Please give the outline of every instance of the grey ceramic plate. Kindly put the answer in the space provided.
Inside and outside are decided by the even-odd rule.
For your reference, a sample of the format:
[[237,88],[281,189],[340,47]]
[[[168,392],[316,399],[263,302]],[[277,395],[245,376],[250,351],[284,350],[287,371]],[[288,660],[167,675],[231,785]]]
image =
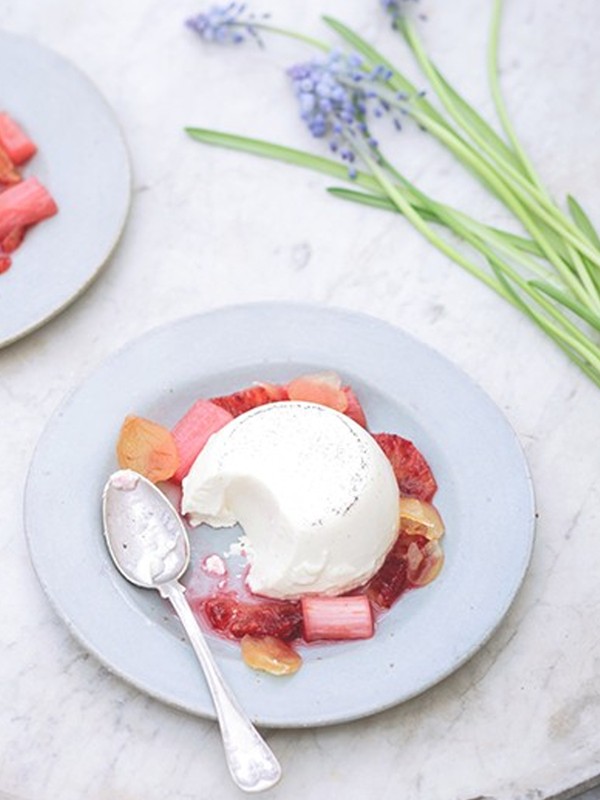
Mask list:
[[[194,657],[174,620],[155,593],[131,587],[116,573],[105,548],[101,530],[100,495],[108,474],[115,469],[114,446],[124,415],[133,412],[171,425],[197,398],[229,392],[258,380],[281,381],[307,371],[335,369],[355,388],[365,407],[371,430],[397,432],[414,441],[432,464],[440,487],[435,500],[447,524],[445,567],[435,583],[404,596],[380,622],[375,637],[368,641],[304,647],[305,665],[287,680],[253,672],[242,664],[237,646],[212,637],[212,646],[226,676],[254,720],[265,725],[283,727],[322,725],[364,716],[406,700],[432,686],[463,664],[490,636],[506,612],[524,576],[532,545],[534,511],[530,477],[516,437],[495,405],[466,376],[441,356],[393,327],[364,315],[300,305],[259,304],[230,308],[184,320],[145,335],[113,356],[70,396],[49,423],[36,449],[26,489],[25,520],[31,554],[39,579],[61,617],[84,646],[114,672],[154,697],[204,716],[213,716],[210,700]],[[202,528],[193,533],[195,561],[204,554],[226,549],[233,534]]]
[[24,176],[35,176],[47,187],[59,206],[59,214],[29,229],[25,241],[15,254],[11,269],[0,276],[0,346],[4,346],[37,328],[61,311],[91,283],[108,258],[122,231],[130,203],[130,171],[128,154],[115,118],[97,89],[76,67],[62,57],[29,39],[0,32],[0,110],[6,110],[23,126],[38,146],[38,152],[23,168]]

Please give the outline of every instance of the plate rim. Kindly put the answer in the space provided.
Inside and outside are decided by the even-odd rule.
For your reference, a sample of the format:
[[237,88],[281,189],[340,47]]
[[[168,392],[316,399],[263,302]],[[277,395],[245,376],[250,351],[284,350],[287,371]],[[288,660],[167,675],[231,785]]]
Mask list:
[[100,276],[109,263],[122,238],[128,220],[133,194],[133,173],[130,150],[121,123],[115,112],[94,80],[73,61],[53,48],[41,42],[35,37],[8,30],[0,30],[0,41],[11,40],[34,51],[40,52],[47,58],[51,58],[76,75],[101,108],[106,118],[111,124],[122,148],[124,156],[122,165],[126,174],[124,183],[127,188],[123,214],[112,237],[110,245],[99,262],[90,268],[84,280],[80,281],[76,287],[69,290],[61,302],[32,319],[22,324],[6,334],[0,334],[0,350],[7,347],[37,331],[60,315],[83,295]]

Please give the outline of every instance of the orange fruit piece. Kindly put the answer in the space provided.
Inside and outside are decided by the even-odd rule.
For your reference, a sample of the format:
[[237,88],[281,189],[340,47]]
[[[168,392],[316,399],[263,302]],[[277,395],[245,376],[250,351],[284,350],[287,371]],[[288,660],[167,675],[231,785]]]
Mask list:
[[119,466],[124,469],[131,469],[141,474],[154,483],[170,479],[179,467],[179,457],[174,438],[169,430],[155,422],[138,416],[128,415],[123,423],[117,444],[117,455]]
[[308,375],[293,379],[287,385],[289,400],[311,402],[329,407],[342,413],[348,409],[348,397],[341,386],[341,382],[336,374],[329,373],[320,373],[312,375]]
[[300,667],[302,663],[302,658],[289,644],[276,637],[270,636],[258,637],[247,634],[241,640],[241,650],[244,663],[254,669],[264,671],[274,675],[287,675],[295,673]]

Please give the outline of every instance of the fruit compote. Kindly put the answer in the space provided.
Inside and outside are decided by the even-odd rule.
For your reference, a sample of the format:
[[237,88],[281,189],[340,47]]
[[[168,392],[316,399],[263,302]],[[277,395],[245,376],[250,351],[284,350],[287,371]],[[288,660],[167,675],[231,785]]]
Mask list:
[[[362,586],[336,596],[312,594],[286,599],[261,597],[250,592],[244,579],[245,573],[233,559],[212,554],[195,566],[188,590],[191,607],[204,625],[220,635],[240,642],[243,659],[249,666],[278,675],[291,674],[300,667],[302,660],[297,647],[309,642],[363,639],[373,636],[379,616],[384,613],[407,591],[427,585],[437,577],[443,565],[443,553],[440,543],[444,530],[443,522],[432,502],[437,489],[436,480],[425,458],[413,443],[395,433],[372,433],[373,437],[391,464],[400,496],[400,516],[397,536],[380,567]],[[333,372],[296,378],[285,385],[262,383],[225,396],[198,400],[171,430],[151,421],[129,416],[123,425],[117,448],[120,466],[137,470],[151,479],[180,483],[210,437],[236,417],[258,406],[290,400],[321,404],[346,415],[368,431],[366,417],[357,395]]]

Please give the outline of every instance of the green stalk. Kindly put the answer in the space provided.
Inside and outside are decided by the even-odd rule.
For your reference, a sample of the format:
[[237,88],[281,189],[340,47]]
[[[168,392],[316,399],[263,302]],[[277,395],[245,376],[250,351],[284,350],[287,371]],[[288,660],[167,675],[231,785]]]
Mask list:
[[[485,162],[475,153],[446,131],[440,128],[433,122],[424,122],[437,138],[444,142],[452,152],[460,152],[464,160],[471,164],[487,187],[514,213],[538,244],[548,261],[554,265],[565,283],[583,303],[588,303],[590,299],[585,289],[548,243],[544,234],[527,209],[505,184],[500,176]],[[597,258],[600,264],[600,254]]]
[[521,299],[511,286],[496,263],[494,261],[490,262],[499,280],[503,285],[506,291],[511,295],[513,304],[518,308],[545,332],[555,343],[596,385],[600,387],[600,374],[578,352],[573,350],[562,338],[555,336],[552,326],[541,315],[537,313],[525,303]]
[[509,299],[499,283],[495,282],[490,276],[438,235],[402,195],[396,186],[390,181],[385,173],[366,151],[360,155],[381,187],[398,209],[413,225],[421,233],[442,252],[506,299]]
[[[595,360],[600,371],[600,353],[571,321],[544,299],[540,292],[550,296],[600,330],[600,319],[550,285],[539,281],[526,281],[504,261],[500,261],[494,254],[493,247],[495,246],[506,255],[517,259],[535,271],[538,265],[511,247],[495,232],[464,215],[430,200],[413,209],[426,221],[442,224],[460,236],[489,260],[493,259],[520,288],[566,329],[565,335],[572,346],[576,344],[590,361]],[[343,190],[328,190],[333,194],[343,198],[355,200],[358,193],[360,202],[389,210],[398,211],[397,205],[388,198]],[[555,337],[563,335],[555,325],[552,329]]]
[[[310,169],[333,177],[340,180],[349,180],[347,167],[338,161],[310,154],[303,151],[275,144],[262,140],[208,129],[193,127],[186,127],[185,131],[191,138],[206,144],[248,153]],[[358,171],[353,183],[371,191],[377,191],[379,187],[373,177],[364,172]]]
[[[527,268],[534,274],[542,274],[543,280],[530,280],[529,285],[538,289],[551,297],[574,313],[590,325],[600,331],[600,316],[595,315],[584,306],[546,281],[553,276],[542,270],[538,262],[528,257],[531,252],[528,240],[478,222],[456,210],[445,207],[446,213],[440,215],[440,205],[433,200],[431,205],[424,206],[411,204],[424,220],[444,226],[455,234],[461,224],[463,229],[462,235],[467,239],[466,232],[472,235],[468,241],[485,255],[489,254],[487,247],[496,248],[498,252]],[[327,192],[338,198],[395,213],[401,213],[389,197],[337,187],[329,187]],[[484,244],[477,244],[472,237],[478,240]]]
[[[442,75],[427,55],[410,21],[403,17],[398,26],[425,76],[429,81],[436,94],[452,119],[465,131],[483,151],[496,160],[517,179],[523,182],[522,166],[519,160],[502,139],[500,139],[491,127],[445,80]],[[540,192],[540,197],[547,198]]]
[[505,133],[512,145],[526,173],[534,184],[543,190],[543,185],[527,155],[521,145],[510,120],[499,85],[498,57],[500,25],[502,9],[502,0],[494,0],[488,52],[488,79],[492,96],[498,117]]
[[[431,200],[432,205],[436,208],[440,206],[469,222],[472,226],[476,226],[475,230],[485,231],[485,234],[495,238],[500,242],[504,243],[514,251],[521,254],[529,254],[541,257],[541,252],[536,244],[531,240],[501,229],[479,223],[461,212]],[[376,194],[339,187],[330,187],[326,190],[334,196],[343,199],[396,213],[401,213],[387,196],[380,194]],[[430,208],[425,208],[416,204],[417,210],[430,221],[434,221],[451,229],[451,226]],[[549,279],[551,274],[546,269],[544,277]],[[534,272],[539,272],[539,266],[536,261],[536,268]]]
[[[456,132],[430,103],[421,97],[412,83],[402,76],[386,58],[357,34],[342,23],[330,17],[324,17],[325,22],[349,44],[373,65],[379,64],[390,70],[392,77],[390,84],[394,89],[406,92],[416,97],[412,114],[419,122],[450,148],[456,157],[482,178],[477,166],[481,157]],[[561,235],[568,239],[600,267],[600,253],[591,248],[586,240],[580,238],[578,229],[574,226],[568,230],[568,220],[559,214],[555,217],[557,210],[552,206],[552,212],[542,210],[538,215],[544,217],[554,228],[553,221],[559,226]],[[552,253],[551,259],[564,278],[564,266],[556,257],[552,250],[546,247],[545,254]],[[571,289],[577,292],[584,303],[588,300],[575,288],[576,282],[570,282]],[[504,175],[495,173],[500,180],[504,180]],[[523,200],[531,202],[527,196]],[[536,213],[539,207],[535,207]]]
[[[496,281],[438,235],[419,215],[403,197],[381,168],[365,151],[361,156],[381,186],[393,202],[404,215],[430,242],[464,268],[492,288],[505,299],[515,305],[513,293],[508,291],[504,282]],[[529,286],[513,271],[506,266],[501,266],[529,294],[554,317],[560,319],[563,329],[546,319],[542,327],[555,340],[559,340],[575,350],[582,358],[594,362],[593,366],[600,372],[600,358],[595,353],[586,337],[567,319],[542,298],[534,294]],[[487,251],[488,258],[499,264],[498,259]],[[540,316],[534,313],[529,314],[539,324]]]
[[551,284],[535,280],[533,280],[529,283],[567,308],[591,326],[600,332],[600,317],[592,312],[584,306],[578,303]]
[[[507,207],[522,219],[519,209],[523,209],[522,202],[531,206],[531,200],[525,192],[515,185],[506,185],[506,177],[500,174],[486,161],[460,139],[434,122],[425,118],[420,112],[416,111],[411,113],[415,119],[423,125],[450,149],[454,153],[461,155],[461,159],[471,165],[485,183],[504,203]],[[585,252],[588,257],[600,266],[600,253],[595,252],[587,243],[583,242],[572,234],[561,219],[559,234],[576,246],[581,252]],[[542,220],[551,227],[556,228],[554,218],[544,209],[534,205],[533,212]],[[547,257],[554,261],[554,253],[550,256],[546,253]]]
[[[291,30],[272,25],[268,23],[261,23],[251,21],[247,22],[231,22],[227,24],[232,28],[237,28],[246,32],[249,28],[279,35],[298,41],[325,52],[329,52],[331,48],[330,45],[319,40],[301,33]],[[257,43],[261,44],[260,39]]]
[[416,102],[421,110],[431,119],[435,120],[441,126],[448,127],[445,119],[425,98],[420,96],[419,90],[406,78],[396,70],[393,64],[360,36],[337,19],[324,15],[323,21],[352,47],[357,53],[363,56],[371,67],[382,66],[389,70],[392,75],[390,84],[394,90],[417,98]]

